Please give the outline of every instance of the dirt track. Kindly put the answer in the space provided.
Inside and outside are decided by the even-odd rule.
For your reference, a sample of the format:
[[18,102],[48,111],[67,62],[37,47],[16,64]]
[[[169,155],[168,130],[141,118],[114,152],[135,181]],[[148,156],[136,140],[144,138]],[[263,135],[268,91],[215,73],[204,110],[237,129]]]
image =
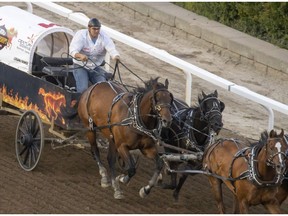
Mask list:
[[[87,148],[85,151],[71,147],[53,150],[47,142],[37,168],[31,172],[24,172],[18,164],[15,154],[14,139],[18,116],[6,115],[0,115],[0,213],[94,213],[140,213],[201,214],[218,213],[206,176],[200,175],[189,177],[181,192],[179,202],[175,204],[172,195],[172,191],[155,188],[147,198],[141,199],[138,194],[140,188],[147,184],[152,172],[150,168],[153,164],[148,159],[142,158],[136,175],[127,187],[123,186],[126,197],[124,200],[114,200],[112,188],[102,189],[99,184],[100,179],[96,165]],[[139,17],[134,20],[133,15],[126,11],[108,6],[110,3],[65,3],[69,7],[75,7],[86,12],[89,17],[95,14],[102,20],[104,24],[117,29],[124,33],[140,39],[150,44],[163,49],[212,72],[243,84],[248,87],[263,93],[280,101],[288,101],[281,93],[280,85],[288,80],[285,76],[274,76],[274,80],[269,79],[269,73],[264,80],[263,75],[251,66],[238,63],[227,57],[220,55],[196,40],[188,40],[180,34],[172,35],[162,26],[155,21]],[[267,118],[262,108],[254,108],[250,102],[231,96],[219,88],[219,97],[225,102],[226,106],[224,113],[224,128],[223,135],[234,137],[239,134],[257,139],[261,131],[266,128]],[[131,49],[117,42],[123,61],[127,63],[132,70],[137,72],[144,79],[154,76],[160,76],[164,78],[169,78],[171,91],[178,97],[183,97],[182,93],[184,88],[184,78],[178,70]],[[193,102],[201,90],[208,92],[214,90],[215,86],[206,83],[196,78],[193,82],[194,89]],[[52,21],[68,25],[64,20],[50,14],[45,11],[34,8],[34,12]],[[226,190],[224,198],[229,213],[231,212],[232,200],[229,194]],[[280,116],[276,116],[275,124],[278,128],[287,126],[287,123],[283,123]],[[262,206],[251,208],[251,213],[267,213]],[[288,200],[281,206],[288,214]],[[134,81],[132,76],[127,75],[122,78]],[[266,84],[270,81],[278,82],[277,86]],[[76,29],[80,27],[70,23],[69,27]],[[149,27],[145,24],[146,20],[150,23]],[[103,159],[105,159],[105,150],[103,150]],[[109,19],[105,14],[110,14]],[[154,34],[160,30],[160,34]],[[251,80],[249,76],[255,77]],[[273,88],[269,90],[266,86]],[[248,103],[243,107],[244,102]]]
[[[53,150],[47,142],[39,163],[34,171],[30,172],[23,171],[18,164],[15,154],[14,141],[15,130],[19,117],[8,115],[0,115],[0,129],[1,133],[0,138],[0,171],[1,175],[0,188],[0,213],[14,213],[21,214],[44,213],[60,214],[64,213],[83,214],[87,213],[98,214],[136,213],[173,214],[203,214],[218,213],[215,205],[206,176],[198,175],[189,177],[180,194],[179,202],[175,203],[172,196],[172,191],[158,188],[154,188],[148,197],[143,200],[138,194],[141,187],[147,184],[153,170],[147,167],[153,167],[153,163],[147,159],[141,158],[137,173],[128,186],[122,186],[126,197],[124,200],[115,200],[113,197],[113,192],[112,188],[101,188],[100,183],[100,177],[98,173],[98,169],[88,150],[81,150],[73,147],[69,147]],[[228,212],[231,212],[232,204],[232,200],[230,194],[225,187],[225,193],[224,197]],[[267,213],[261,206],[251,208],[251,213]],[[283,206],[286,212],[288,212],[287,201]],[[103,158],[105,162],[105,150],[102,150]]]

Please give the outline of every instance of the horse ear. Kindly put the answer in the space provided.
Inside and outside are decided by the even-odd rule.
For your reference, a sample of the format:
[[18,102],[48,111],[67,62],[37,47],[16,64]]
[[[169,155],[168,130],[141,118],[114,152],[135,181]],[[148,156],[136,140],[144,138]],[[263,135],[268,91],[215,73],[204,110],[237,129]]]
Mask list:
[[218,97],[218,93],[216,89],[214,92],[215,97]]
[[167,78],[165,81],[165,88],[168,89],[169,82]]
[[207,96],[204,92],[203,90],[202,93],[202,94],[204,98]]
[[220,101],[220,111],[223,112],[225,108],[225,106],[224,102]]
[[275,137],[275,131],[272,129],[270,132],[269,137],[271,138]]
[[280,135],[282,138],[284,135],[284,131],[282,127]]

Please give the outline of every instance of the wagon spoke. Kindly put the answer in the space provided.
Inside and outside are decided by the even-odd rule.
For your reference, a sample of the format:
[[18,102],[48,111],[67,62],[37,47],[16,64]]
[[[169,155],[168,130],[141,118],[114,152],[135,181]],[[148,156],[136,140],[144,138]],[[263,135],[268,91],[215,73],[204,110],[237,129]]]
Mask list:
[[28,147],[26,145],[21,151],[19,154],[21,157],[22,155],[25,151],[26,151]]
[[36,150],[37,154],[38,154],[40,150],[39,149],[39,143],[37,139],[36,143],[34,139],[32,146],[32,148],[35,150],[34,153]]
[[38,125],[37,125],[36,129],[33,133],[33,137],[36,137],[37,134],[38,136],[39,130],[40,129]]
[[28,162],[28,167],[31,167],[32,161],[31,162],[32,156],[32,150],[30,145],[29,149],[29,153]]
[[[29,149],[30,151],[30,148],[26,148],[27,150],[25,155],[24,158],[23,164],[27,165],[26,164],[26,163],[30,154]],[[24,152],[23,151],[23,153],[24,153]]]
[[26,134],[27,133],[25,129],[26,128],[20,127],[19,129],[22,134]]
[[34,118],[31,123],[31,131],[30,131],[34,138],[35,135],[35,132],[37,128],[37,120],[38,119]]
[[26,127],[26,131],[29,132],[30,131],[31,123],[31,114],[30,114],[26,116],[27,117],[23,119],[24,123]]
[[[31,145],[31,157],[33,164],[35,163],[37,159],[34,149],[34,145]],[[37,150],[36,149],[36,151],[37,151]]]

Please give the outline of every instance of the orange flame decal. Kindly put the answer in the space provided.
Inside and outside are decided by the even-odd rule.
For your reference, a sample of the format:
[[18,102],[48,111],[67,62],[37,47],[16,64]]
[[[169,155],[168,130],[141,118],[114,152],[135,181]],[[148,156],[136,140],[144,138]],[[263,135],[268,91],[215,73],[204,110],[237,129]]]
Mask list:
[[60,122],[61,120],[62,124],[65,124],[65,121],[63,117],[59,116],[61,113],[60,107],[62,106],[66,107],[66,100],[64,95],[59,93],[54,94],[56,93],[47,92],[42,88],[40,88],[38,94],[42,95],[44,97],[45,109],[49,119],[52,119],[52,116],[55,120],[60,117]]
[[0,88],[0,92],[2,92],[3,96],[3,101],[7,103],[20,109],[27,110],[33,110],[37,112],[42,120],[49,122],[50,122],[46,115],[39,109],[37,105],[32,103],[28,104],[29,98],[29,97],[22,98],[18,96],[18,94],[17,92],[14,96],[13,94],[13,90],[11,90],[8,92],[7,93],[7,88],[4,84],[3,87],[4,88]]

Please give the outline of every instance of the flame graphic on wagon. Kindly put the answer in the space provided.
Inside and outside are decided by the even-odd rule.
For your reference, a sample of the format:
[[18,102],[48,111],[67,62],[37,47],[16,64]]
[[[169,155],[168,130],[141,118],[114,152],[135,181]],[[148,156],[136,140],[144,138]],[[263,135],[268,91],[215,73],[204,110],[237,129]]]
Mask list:
[[65,124],[65,121],[63,117],[59,115],[61,112],[60,108],[61,106],[66,107],[66,100],[64,95],[59,93],[55,93],[47,92],[42,88],[40,88],[38,94],[42,95],[44,99],[45,109],[49,119],[50,119],[54,118],[55,120],[59,118],[60,118],[62,123]]

